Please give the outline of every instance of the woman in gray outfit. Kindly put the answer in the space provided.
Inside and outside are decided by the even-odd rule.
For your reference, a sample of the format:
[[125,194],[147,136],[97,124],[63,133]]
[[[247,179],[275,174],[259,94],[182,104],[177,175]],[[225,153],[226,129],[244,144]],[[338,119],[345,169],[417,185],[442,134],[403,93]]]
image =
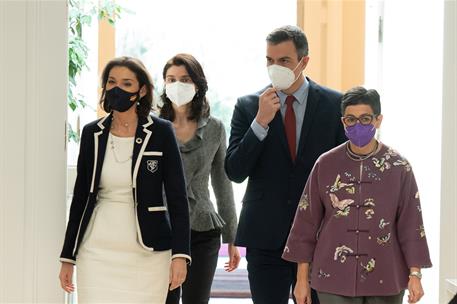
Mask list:
[[[237,268],[240,260],[240,255],[238,250],[234,245],[237,222],[232,186],[224,171],[224,162],[226,150],[226,134],[222,122],[210,115],[210,108],[205,95],[208,88],[206,79],[202,68],[198,61],[190,54],[178,54],[168,61],[163,70],[163,76],[165,83],[165,90],[162,96],[163,105],[160,111],[160,116],[173,122],[174,127],[178,141],[185,173],[191,225],[191,252],[192,262],[188,270],[188,276],[182,287],[182,298],[183,304],[192,304],[209,303],[211,285],[217,264],[221,233],[223,242],[228,244],[229,261],[225,265],[226,271],[232,271]],[[169,292],[166,304],[179,304],[180,289]],[[217,213],[210,199],[209,182],[210,177],[217,204]]]

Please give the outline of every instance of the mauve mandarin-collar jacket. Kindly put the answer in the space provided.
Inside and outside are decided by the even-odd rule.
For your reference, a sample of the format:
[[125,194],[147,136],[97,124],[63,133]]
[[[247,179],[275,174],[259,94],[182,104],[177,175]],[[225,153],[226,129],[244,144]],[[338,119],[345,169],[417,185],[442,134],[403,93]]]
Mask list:
[[410,267],[431,268],[431,262],[423,225],[419,193],[411,166],[408,161],[391,148],[380,143],[376,152],[371,156],[363,160],[357,159],[350,155],[345,143],[322,155],[317,161],[307,182],[297,209],[293,225],[283,255],[284,259],[295,262],[312,262],[311,287],[321,292],[353,297],[358,296],[378,296],[398,294],[407,287]]

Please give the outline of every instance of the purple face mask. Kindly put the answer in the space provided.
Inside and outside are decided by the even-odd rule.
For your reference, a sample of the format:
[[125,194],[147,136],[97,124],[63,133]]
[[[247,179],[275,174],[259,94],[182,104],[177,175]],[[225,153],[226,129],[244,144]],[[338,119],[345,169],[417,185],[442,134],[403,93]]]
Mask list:
[[345,133],[349,140],[355,145],[359,147],[363,147],[367,145],[372,139],[374,136],[376,132],[376,130],[375,126],[371,124],[367,125],[363,125],[357,122],[354,126],[350,126],[345,128]]

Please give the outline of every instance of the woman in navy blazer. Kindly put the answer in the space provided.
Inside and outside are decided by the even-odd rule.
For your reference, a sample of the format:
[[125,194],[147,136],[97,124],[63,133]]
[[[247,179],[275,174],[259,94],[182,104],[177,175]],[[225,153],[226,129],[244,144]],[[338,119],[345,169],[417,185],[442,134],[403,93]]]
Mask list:
[[71,280],[74,263],[78,268],[78,292],[79,302],[115,301],[161,303],[165,302],[168,286],[173,289],[181,285],[186,277],[186,260],[190,260],[189,237],[190,233],[188,205],[181,159],[171,122],[149,115],[152,103],[152,84],[151,79],[143,64],[135,58],[122,57],[111,60],[103,71],[101,106],[110,114],[85,126],[82,133],[73,198],[61,258],[62,266],[60,277],[62,288],[69,293],[75,290]]

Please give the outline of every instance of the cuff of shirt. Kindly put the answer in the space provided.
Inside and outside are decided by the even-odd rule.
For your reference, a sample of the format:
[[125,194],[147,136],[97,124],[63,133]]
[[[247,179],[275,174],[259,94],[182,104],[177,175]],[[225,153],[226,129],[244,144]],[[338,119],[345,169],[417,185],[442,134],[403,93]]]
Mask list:
[[58,259],[61,261],[59,262],[64,262],[74,264],[75,266],[76,262],[76,261],[71,259],[63,258]]
[[183,254],[176,254],[172,255],[171,259],[173,260],[175,258],[185,258],[187,260],[187,264],[189,264],[190,265],[192,261],[191,257],[189,255]]
[[251,128],[256,136],[260,141],[263,141],[265,137],[266,137],[268,133],[269,127],[265,128],[264,128],[254,119],[252,123],[251,124]]

